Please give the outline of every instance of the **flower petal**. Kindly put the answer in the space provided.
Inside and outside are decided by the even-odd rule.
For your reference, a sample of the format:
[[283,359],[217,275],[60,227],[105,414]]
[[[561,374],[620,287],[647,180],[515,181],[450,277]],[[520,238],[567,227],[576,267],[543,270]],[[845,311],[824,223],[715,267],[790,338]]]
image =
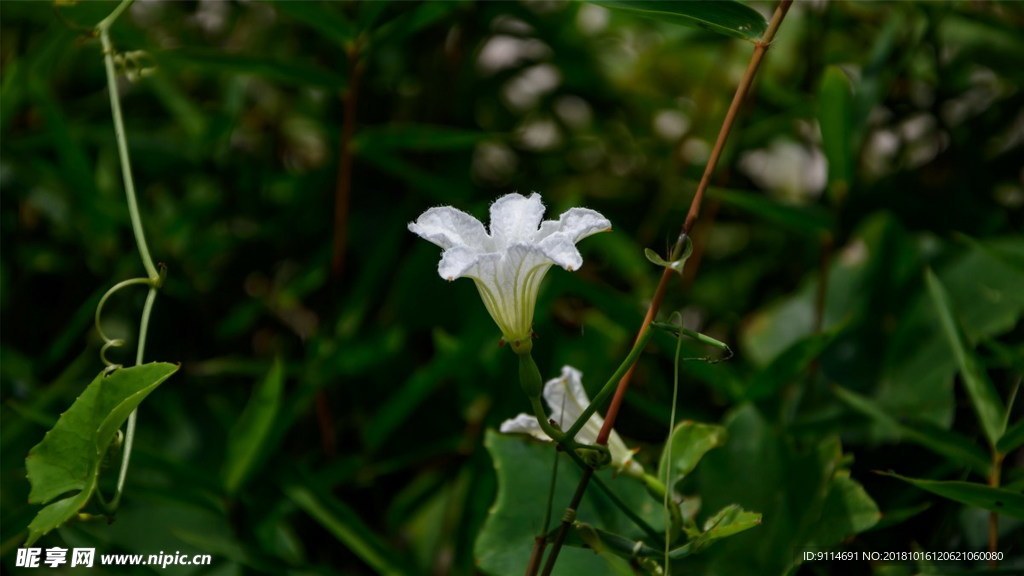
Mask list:
[[557,233],[566,235],[575,243],[593,234],[611,229],[611,222],[598,212],[587,208],[572,208],[560,216],[559,221],[545,221],[542,225],[536,239],[539,240]]
[[[553,411],[559,412],[564,399],[565,409],[575,411],[574,420],[590,402],[589,398],[582,384],[582,372],[572,366],[564,365],[560,377],[549,380],[545,385],[544,398]],[[572,420],[565,424],[571,425]]]
[[499,431],[505,434],[511,434],[515,433],[528,434],[540,440],[547,441],[552,441],[542,430],[536,417],[521,413],[513,419],[509,419],[502,422]]
[[531,242],[538,231],[544,212],[544,208],[539,194],[534,193],[529,197],[525,197],[517,193],[513,193],[501,197],[490,206],[490,234],[496,249],[500,250],[508,247],[516,243]]
[[[571,366],[564,366],[560,377],[548,381],[544,386],[543,396],[551,411],[555,420],[564,431],[573,425],[590,402],[581,381],[582,373]],[[590,444],[595,442],[604,420],[594,413],[579,431],[575,438],[579,442]]]
[[630,450],[618,434],[613,429],[608,439],[608,447],[611,454],[613,464],[619,472],[623,472],[632,475],[642,475],[643,471],[643,467],[633,459],[634,451]]
[[[543,396],[553,414],[553,418],[563,430],[568,430],[589,404],[590,400],[582,384],[582,372],[568,365],[563,367],[561,377],[550,380],[545,385]],[[642,466],[633,460],[633,453],[616,432],[612,429],[607,443],[612,459],[612,463],[619,472],[637,475],[643,472]],[[604,423],[603,417],[594,412],[575,437],[575,441],[587,444],[594,444]]]
[[458,245],[445,250],[438,266],[438,273],[444,279],[451,281],[457,278],[469,275],[485,260],[495,260],[501,256],[497,254],[482,254],[474,248]]
[[582,265],[583,259],[576,245],[579,240],[596,233],[608,230],[612,227],[610,221],[594,210],[582,208],[573,208],[562,214],[558,221],[544,221],[536,237],[539,246],[552,261],[567,270],[572,271],[579,269]]
[[541,240],[538,245],[539,249],[554,263],[569,271],[573,271],[579,269],[583,263],[583,259],[574,241],[566,235],[561,233],[556,233]]
[[468,214],[452,207],[445,206],[428,209],[415,222],[409,223],[408,229],[423,238],[445,249],[457,246],[471,247],[481,252],[488,251],[490,240],[483,225],[479,220]]

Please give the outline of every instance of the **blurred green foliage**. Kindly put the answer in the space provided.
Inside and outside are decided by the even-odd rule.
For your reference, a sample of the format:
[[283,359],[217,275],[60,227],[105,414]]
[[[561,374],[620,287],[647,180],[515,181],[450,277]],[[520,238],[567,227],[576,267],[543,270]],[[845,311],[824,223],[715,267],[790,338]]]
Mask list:
[[[445,282],[436,275],[438,250],[408,233],[405,225],[428,207],[448,203],[482,218],[490,201],[509,191],[541,191],[551,215],[580,204],[601,211],[616,229],[580,243],[586,262],[580,272],[549,272],[538,303],[534,355],[546,378],[568,363],[586,372],[591,393],[627,352],[658,277],[643,248],[662,253],[675,236],[752,45],[742,40],[579,2],[137,2],[110,31],[119,51],[144,51],[131,66],[151,73],[120,86],[140,203],[152,253],[169,271],[151,321],[146,359],[181,363],[181,371],[143,402],[124,502],[115,523],[75,523],[41,538],[38,546],[95,547],[98,553],[212,553],[212,569],[170,568],[179,574],[478,574],[473,549],[500,487],[487,443],[499,459],[541,448],[486,432],[526,408],[509,355],[469,281]],[[732,502],[763,514],[762,525],[709,548],[684,567],[700,574],[912,574],[918,565],[797,563],[801,546],[858,550],[982,550],[987,546],[988,493],[956,501],[962,483],[986,483],[993,443],[1003,455],[1001,486],[1019,495],[1024,487],[1021,410],[1012,400],[1024,370],[1024,153],[1024,10],[1017,2],[799,2],[771,48],[714,179],[684,275],[669,291],[663,311],[682,310],[688,325],[731,345],[737,356],[725,364],[684,363],[679,419],[723,424],[729,435],[678,488],[700,499],[700,522]],[[2,2],[0,6],[0,226],[2,566],[9,571],[39,506],[29,504],[24,457],[101,368],[91,315],[106,288],[141,271],[125,209],[99,44],[88,32],[115,4]],[[674,339],[662,333],[641,361],[616,427],[652,471],[668,431]],[[350,197],[341,269],[332,272],[332,240],[346,94],[356,93]],[[110,355],[127,364],[143,296],[127,290],[106,303],[104,329],[130,343]],[[1024,568],[1022,521],[1002,515],[998,529],[1006,568]],[[977,378],[984,379],[1009,413],[976,408]],[[545,494],[523,495],[520,508],[540,522]],[[147,569],[107,568],[96,573],[145,574]],[[612,566],[573,548],[586,565]],[[982,569],[985,563],[952,563],[945,568]],[[700,345],[689,345],[683,356],[706,356]],[[891,470],[919,485],[872,471]],[[750,2],[767,15],[773,4]]]

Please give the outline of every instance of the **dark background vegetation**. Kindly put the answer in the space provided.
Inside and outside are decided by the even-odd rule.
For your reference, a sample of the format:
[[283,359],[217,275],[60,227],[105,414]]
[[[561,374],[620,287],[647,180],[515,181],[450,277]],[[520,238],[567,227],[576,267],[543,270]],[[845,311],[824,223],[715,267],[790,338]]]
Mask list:
[[[436,276],[438,249],[406,231],[406,224],[432,205],[454,205],[485,220],[488,203],[507,192],[542,192],[550,219],[573,205],[599,209],[616,229],[580,243],[586,262],[579,272],[550,271],[537,308],[535,358],[547,378],[568,362],[583,370],[592,393],[626,353],[660,273],[641,253],[673,242],[751,47],[750,43],[574,2],[306,3],[138,1],[111,31],[119,51],[144,50],[137,63],[152,74],[120,86],[142,213],[152,253],[169,271],[151,321],[146,360],[180,362],[183,369],[143,403],[125,503],[115,524],[75,524],[45,537],[40,546],[95,546],[100,553],[186,550],[214,554],[214,567],[194,573],[369,574],[378,570],[373,557],[398,558],[413,573],[475,574],[473,547],[498,488],[483,433],[528,407],[516,384],[515,365],[468,279],[449,284]],[[822,438],[842,438],[846,466],[883,512],[881,524],[838,545],[845,550],[979,550],[985,548],[987,513],[938,498],[872,470],[943,480],[984,479],[836,399],[834,386],[861,393],[903,424],[955,431],[980,445],[985,442],[924,288],[924,268],[935,269],[1004,401],[1024,371],[1024,212],[1024,9],[1011,2],[799,2],[786,20],[741,114],[694,237],[698,253],[669,292],[663,311],[682,310],[689,324],[732,345],[737,357],[725,364],[688,363],[681,372],[680,418],[716,423],[754,409],[764,427],[742,440],[757,453],[763,441],[799,453]],[[87,32],[113,5],[56,6],[42,2],[1,3],[2,245],[0,249],[3,565],[7,570],[38,507],[27,505],[24,456],[101,368],[92,318],[98,299],[113,283],[142,273],[125,210],[99,43]],[[711,551],[697,568],[755,575],[782,571],[804,540],[779,536],[778,519],[801,522],[800,459],[779,460],[772,469],[730,460],[725,447],[683,489],[765,512],[765,525]],[[668,427],[673,341],[665,336],[643,358],[616,428],[652,470]],[[253,472],[234,494],[221,481],[233,428],[276,357],[285,363],[285,388]],[[846,178],[826,166],[818,120],[829,94],[820,89],[829,69],[849,78],[853,93],[839,115],[849,148]],[[332,238],[346,94],[357,94],[343,262],[332,270]],[[103,326],[130,342],[111,356],[130,364],[143,293],[126,290],[109,302]],[[803,565],[801,573],[913,574],[913,567],[859,564]],[[773,359],[810,336],[817,345],[789,372],[764,376]],[[1021,522],[1003,518],[1000,550],[1022,558]],[[1021,491],[1020,451],[1005,462],[1003,483]],[[827,281],[823,308],[815,300],[822,277]],[[764,502],[785,502],[773,516]]]

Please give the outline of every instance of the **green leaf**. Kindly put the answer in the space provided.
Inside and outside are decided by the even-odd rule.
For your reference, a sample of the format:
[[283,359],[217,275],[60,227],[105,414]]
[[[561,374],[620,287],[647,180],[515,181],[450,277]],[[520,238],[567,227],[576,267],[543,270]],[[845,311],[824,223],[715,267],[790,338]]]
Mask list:
[[357,30],[344,14],[344,5],[336,2],[331,3],[306,1],[299,2],[290,0],[272,2],[275,10],[311,27],[332,43],[343,48],[355,38]]
[[670,438],[671,452],[671,462],[668,458],[668,446],[663,450],[658,469],[658,479],[665,479],[670,470],[674,482],[679,480],[691,473],[706,453],[714,448],[724,446],[727,439],[727,431],[723,426],[705,424],[689,421],[684,421],[677,425]]
[[987,475],[990,469],[990,462],[984,451],[969,439],[949,430],[945,430],[925,422],[913,422],[905,424],[896,419],[870,399],[843,388],[836,386],[832,390],[842,401],[855,410],[867,416],[882,425],[897,432],[900,436],[923,446],[960,464],[969,466],[980,474]]
[[968,344],[961,327],[955,318],[950,296],[936,275],[929,269],[926,273],[926,281],[943,331],[954,353],[963,381],[990,445],[994,447],[1005,431],[1005,408],[979,359]]
[[362,2],[357,7],[355,18],[356,28],[361,31],[372,30],[378,24],[386,9],[390,7],[391,2]]
[[[851,481],[843,467],[846,459],[837,436],[808,437],[797,441],[780,427],[764,417],[754,404],[746,403],[733,410],[725,420],[730,440],[725,449],[710,451],[693,474],[704,509],[719,510],[733,504],[762,513],[765,520],[760,527],[721,541],[701,555],[701,562],[707,565],[705,572],[721,574],[789,574],[800,560],[791,551],[808,545],[812,540],[823,546],[832,546],[840,542],[836,534],[827,532],[827,526],[846,526],[842,539],[851,536],[864,526],[864,502],[851,507],[831,505],[830,500],[851,493],[843,484]],[[862,492],[856,499],[871,497]]]
[[586,523],[576,522],[574,525],[575,531],[584,545],[592,550],[599,556],[605,559],[610,569],[622,576],[631,576],[637,574],[623,558],[630,559],[644,555],[655,555],[660,552],[638,542],[598,529]]
[[399,561],[403,557],[385,545],[352,509],[339,500],[327,494],[317,494],[305,487],[297,485],[290,485],[283,488],[287,496],[379,574],[388,575],[410,574],[410,570]]
[[1001,453],[1006,454],[1014,450],[1024,444],[1024,418],[1010,426],[996,444],[996,449]]
[[272,60],[262,57],[228,53],[222,51],[190,48],[161,52],[156,58],[174,67],[221,74],[238,75],[251,74],[286,84],[297,86],[316,86],[341,91],[347,86],[347,79],[331,70],[299,61],[284,61]]
[[[680,560],[703,550],[716,541],[730,537],[760,525],[763,516],[759,513],[750,512],[735,504],[730,504],[704,521],[703,531],[683,545],[669,551],[669,558],[674,561]],[[642,541],[636,541],[577,521],[575,525],[581,542],[599,553],[606,552],[626,559],[643,558],[663,559],[665,550],[647,544]],[[581,545],[574,540],[568,540],[569,545]]]
[[670,550],[670,559],[677,560],[702,551],[716,541],[738,534],[760,525],[762,518],[761,514],[745,510],[737,504],[730,504],[704,521],[703,532],[680,547]]
[[1019,236],[1012,236],[999,239],[993,239],[987,240],[983,243],[970,237],[966,237],[973,246],[983,250],[994,259],[1002,263],[1009,268],[1017,272],[1018,275],[1024,274],[1024,243]]
[[999,335],[1012,329],[1019,321],[1024,311],[1024,292],[1019,287],[1024,284],[1024,273],[1009,254],[1014,253],[1024,253],[1024,238],[1017,236],[983,241],[966,240],[967,249],[961,257],[936,270],[942,285],[948,293],[955,313],[969,342],[973,344],[988,336]]
[[[82,187],[82,192],[93,198],[100,197],[92,165],[80,139],[74,135],[72,122],[67,117],[67,111],[57,99],[50,86],[38,81],[30,81],[28,97],[40,114],[47,132],[56,151],[60,169],[69,180]],[[93,202],[83,204],[83,209],[92,211],[97,210]]]
[[375,448],[381,446],[422,403],[444,379],[445,375],[450,374],[460,363],[461,354],[443,353],[435,356],[431,362],[412,373],[406,381],[399,384],[367,426],[365,434],[367,447]]
[[822,508],[822,517],[833,519],[818,528],[812,536],[810,547],[826,548],[832,543],[840,541],[847,535],[861,533],[875,526],[882,517],[880,510],[861,485],[849,477],[848,470],[836,475],[831,485]]
[[758,400],[774,395],[787,384],[794,382],[807,368],[811,362],[818,358],[833,340],[837,332],[832,331],[825,333],[814,334],[797,342],[778,356],[767,366],[756,373],[749,387],[746,391],[746,398],[750,400]]
[[1005,490],[1009,490],[1019,492],[1024,492],[1024,476],[1019,476],[1014,479],[1010,479],[1005,483],[1000,487]]
[[48,505],[39,511],[28,527],[29,534],[24,546],[30,546],[39,538],[53,529],[62,525],[79,512],[89,500],[95,487],[95,480],[89,486],[72,496],[57,501]]
[[655,20],[692,27],[697,27],[728,36],[753,41],[762,37],[767,29],[767,22],[759,12],[741,3],[729,0],[652,1],[647,0],[601,0],[593,3],[601,6],[634,14]]
[[439,175],[434,171],[426,170],[388,150],[364,147],[357,152],[361,158],[381,170],[404,182],[409,189],[424,192],[439,202],[448,200],[452,197],[463,197],[469,195],[468,181],[464,178],[451,178],[444,175]]
[[377,27],[372,33],[371,43],[382,43],[386,42],[392,45],[402,42],[421,30],[430,26],[441,20],[456,10],[467,5],[459,2],[452,1],[450,2],[425,2],[414,8],[402,11],[400,15]]
[[660,256],[657,252],[649,248],[644,249],[645,256],[649,261],[657,266],[665,268],[669,268],[676,272],[681,274],[686,261],[693,252],[693,244],[688,236],[684,243],[683,253],[678,259],[671,261],[667,261]]
[[781,204],[762,194],[748,191],[712,187],[707,190],[710,197],[719,200],[727,205],[752,215],[765,222],[807,237],[817,239],[830,232],[834,226],[834,219],[830,213],[816,206],[793,206]]
[[915,505],[887,510],[883,513],[881,519],[871,529],[875,532],[899,525],[931,508],[932,502],[922,502]]
[[114,11],[120,3],[116,0],[100,0],[83,2],[65,3],[53,2],[53,7],[58,14],[62,22],[69,26],[76,26],[82,29],[89,29],[93,28]]
[[[480,359],[484,349],[496,350],[496,344],[490,344],[493,340],[493,328],[486,323],[474,323],[468,332],[451,346],[443,346],[438,341],[437,352],[428,364],[422,366],[394,388],[366,426],[364,439],[368,447],[375,449],[382,445],[399,430],[423,403],[446,378],[457,373],[460,366],[464,366],[473,359]],[[344,370],[356,370],[344,366]]]
[[836,66],[827,66],[818,89],[817,99],[818,108],[817,112],[822,136],[823,151],[828,162],[828,173],[829,193],[834,201],[841,201],[849,188],[853,171],[854,155],[851,137],[853,130],[853,95],[850,80],[842,70]]
[[[865,301],[858,304],[867,318],[880,319],[896,315],[899,319],[891,332],[881,339],[874,333],[864,345],[883,355],[882,370],[878,385],[871,393],[879,405],[895,418],[930,422],[944,429],[951,428],[955,408],[954,385],[958,369],[957,360],[943,331],[924,277],[919,249],[909,247],[910,238],[887,215],[885,227],[876,227],[877,232],[863,235],[867,248],[869,272],[860,281]],[[1013,328],[1024,311],[1023,275],[979,245],[968,245],[967,250],[955,252],[936,270],[971,343],[988,340]],[[1024,242],[1010,240],[1006,245],[1021,250]],[[904,298],[890,299],[890,295],[905,294]],[[858,380],[847,375],[847,383]],[[843,266],[841,258],[832,265]],[[834,299],[830,291],[828,307]]]
[[31,487],[29,502],[43,504],[70,492],[76,492],[41,509],[29,526],[29,536],[25,546],[30,545],[43,535],[67,521],[86,504],[96,488],[101,462],[116,432],[132,412],[150,392],[178,370],[178,366],[166,363],[152,363],[144,365],[119,369],[109,374],[102,372],[94,379],[67,411],[63,413],[41,442],[31,449],[25,462]]
[[228,437],[226,458],[223,475],[225,488],[228,494],[234,494],[248,478],[259,462],[260,457],[267,452],[264,447],[276,418],[282,395],[284,377],[282,361],[277,357],[264,379],[255,389],[251,398]]
[[1024,519],[1024,494],[1006,489],[992,487],[984,484],[960,481],[940,481],[910,478],[891,472],[877,472],[880,474],[900,479],[917,487],[943,497],[966,505],[980,508],[1019,519]]
[[747,511],[738,505],[732,504],[724,508],[706,520],[703,527],[704,532],[699,539],[704,547],[716,540],[732,536],[761,524],[762,515],[759,513]]
[[[475,542],[475,555],[478,568],[488,574],[501,575],[522,573],[527,565],[535,537],[546,530],[542,523],[556,453],[553,446],[518,437],[498,434],[488,429],[484,443],[493,460],[498,482],[498,493],[483,528]],[[576,515],[578,521],[627,538],[638,539],[642,533],[599,489],[592,485]],[[610,488],[637,514],[657,530],[664,528],[664,512],[659,501],[650,496],[640,482],[624,475],[613,478],[610,470],[597,472]],[[558,560],[556,574],[586,574],[590,576],[601,576],[617,574],[616,570],[589,550],[570,547],[563,550]],[[556,506],[569,502],[580,478],[579,468],[563,456],[559,462],[558,479],[554,494]],[[559,516],[556,510],[553,525]]]

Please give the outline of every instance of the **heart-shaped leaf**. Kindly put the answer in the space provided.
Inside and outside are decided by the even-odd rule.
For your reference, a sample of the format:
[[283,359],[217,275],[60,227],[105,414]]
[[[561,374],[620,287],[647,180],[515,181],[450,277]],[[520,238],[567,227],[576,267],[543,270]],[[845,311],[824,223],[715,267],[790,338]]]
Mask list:
[[25,545],[29,546],[44,534],[61,525],[77,513],[88,501],[95,490],[102,460],[118,429],[146,396],[175,372],[180,366],[167,363],[152,363],[118,370],[111,373],[101,372],[89,385],[38,444],[30,450],[25,462],[31,487],[29,503],[45,504],[64,494],[74,493],[43,508],[29,525],[29,536]]

